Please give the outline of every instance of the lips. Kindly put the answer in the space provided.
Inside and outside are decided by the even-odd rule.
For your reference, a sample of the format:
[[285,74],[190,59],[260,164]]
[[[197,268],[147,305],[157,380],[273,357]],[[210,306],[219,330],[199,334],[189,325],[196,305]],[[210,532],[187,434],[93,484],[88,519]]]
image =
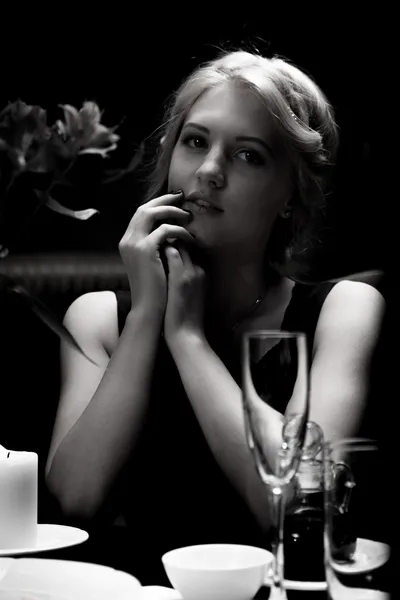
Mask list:
[[186,197],[186,201],[194,208],[195,206],[197,210],[199,212],[209,211],[222,212],[224,211],[212,202],[205,196],[201,194],[197,193],[191,193]]

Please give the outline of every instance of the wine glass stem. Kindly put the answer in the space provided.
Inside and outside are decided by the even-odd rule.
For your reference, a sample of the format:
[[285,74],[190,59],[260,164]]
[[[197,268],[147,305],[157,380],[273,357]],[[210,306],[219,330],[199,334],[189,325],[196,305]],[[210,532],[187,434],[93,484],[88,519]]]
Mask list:
[[287,595],[284,586],[284,520],[285,506],[283,490],[281,486],[274,486],[271,490],[272,494],[274,522],[274,534],[272,543],[273,555],[273,569],[271,591],[270,596],[270,600],[287,600]]

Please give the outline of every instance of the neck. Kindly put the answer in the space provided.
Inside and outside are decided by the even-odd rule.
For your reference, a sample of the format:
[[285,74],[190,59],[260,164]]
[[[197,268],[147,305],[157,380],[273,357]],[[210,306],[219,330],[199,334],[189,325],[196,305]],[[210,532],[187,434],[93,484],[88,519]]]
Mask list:
[[272,269],[267,269],[263,261],[257,262],[234,262],[232,258],[228,261],[221,261],[213,259],[207,269],[209,284],[207,302],[210,312],[222,322],[231,326],[254,308],[257,301],[264,296],[270,287],[276,284],[279,277]]

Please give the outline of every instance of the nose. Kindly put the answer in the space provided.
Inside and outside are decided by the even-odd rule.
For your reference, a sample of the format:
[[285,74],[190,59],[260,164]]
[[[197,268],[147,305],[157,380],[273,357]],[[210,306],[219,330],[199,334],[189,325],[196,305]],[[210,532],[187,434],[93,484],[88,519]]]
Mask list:
[[205,185],[216,188],[222,188],[225,184],[225,175],[224,158],[221,152],[216,151],[214,152],[209,152],[205,157],[203,161],[197,170],[196,175],[199,180]]

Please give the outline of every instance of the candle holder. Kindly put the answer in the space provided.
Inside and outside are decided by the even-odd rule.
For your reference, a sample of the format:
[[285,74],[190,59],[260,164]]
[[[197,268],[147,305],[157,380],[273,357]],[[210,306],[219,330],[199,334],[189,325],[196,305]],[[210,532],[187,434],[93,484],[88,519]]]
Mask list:
[[12,451],[0,446],[0,556],[7,556],[28,554],[52,550],[80,544],[88,539],[88,533],[81,529],[62,525],[38,524],[38,456],[35,452],[19,451]]

